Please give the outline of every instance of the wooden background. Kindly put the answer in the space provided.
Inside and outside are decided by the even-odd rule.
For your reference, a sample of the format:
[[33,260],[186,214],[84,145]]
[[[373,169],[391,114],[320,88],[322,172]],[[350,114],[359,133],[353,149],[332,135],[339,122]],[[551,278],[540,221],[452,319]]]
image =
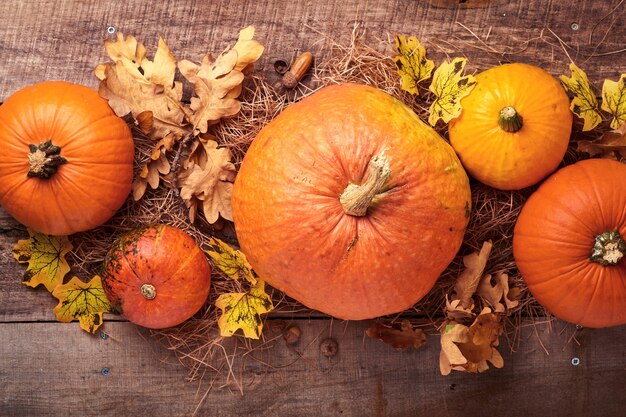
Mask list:
[[[60,324],[53,319],[54,299],[41,290],[32,290],[20,283],[23,270],[11,257],[11,247],[27,233],[0,209],[0,416],[157,416],[161,415],[250,416],[623,416],[626,391],[626,327],[599,330],[579,329],[556,320],[544,325],[539,318],[524,325],[514,353],[503,342],[505,368],[478,375],[454,374],[445,378],[438,374],[438,339],[432,336],[420,350],[396,351],[379,342],[363,336],[367,323],[294,316],[288,319],[302,327],[302,341],[293,349],[277,338],[272,349],[261,350],[241,361],[236,377],[244,392],[243,396],[233,381],[219,381],[207,392],[210,381],[186,382],[187,371],[165,348],[143,330],[122,320],[105,323],[106,339],[81,332],[77,324]],[[96,88],[93,67],[107,60],[102,44],[110,28],[138,37],[152,51],[161,34],[178,59],[198,60],[208,51],[218,52],[233,41],[240,28],[253,23],[257,28],[257,37],[267,48],[258,68],[271,81],[276,80],[272,64],[277,59],[289,60],[301,50],[311,50],[321,61],[325,55],[322,45],[330,39],[346,43],[356,23],[364,31],[367,42],[383,51],[394,33],[417,35],[429,48],[429,55],[440,60],[448,53],[467,55],[470,70],[479,70],[503,60],[536,63],[555,75],[565,72],[571,56],[599,89],[604,78],[616,79],[626,71],[626,5],[624,0],[593,1],[488,0],[376,1],[339,0],[313,1],[113,1],[11,0],[0,3],[0,101],[26,85],[49,79],[63,79]],[[331,335],[339,342],[339,354],[330,361],[319,353],[319,341]],[[578,358],[581,364],[572,366],[572,358]]]

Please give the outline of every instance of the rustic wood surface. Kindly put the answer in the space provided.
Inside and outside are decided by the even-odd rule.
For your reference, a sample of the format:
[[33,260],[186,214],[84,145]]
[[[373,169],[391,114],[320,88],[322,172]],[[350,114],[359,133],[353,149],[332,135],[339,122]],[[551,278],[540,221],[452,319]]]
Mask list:
[[[186,382],[187,371],[160,343],[136,326],[110,318],[104,327],[108,339],[87,335],[75,325],[54,322],[54,299],[43,290],[31,290],[19,282],[23,269],[11,257],[11,247],[27,233],[0,209],[0,416],[17,416],[200,415],[213,416],[420,416],[624,416],[622,404],[626,393],[626,327],[582,331],[559,322],[523,326],[514,354],[504,343],[505,368],[476,376],[461,374],[441,377],[438,368],[438,340],[433,335],[420,350],[396,351],[363,335],[367,323],[346,323],[322,319],[292,318],[304,330],[301,343],[292,349],[278,337],[272,349],[259,350],[236,363],[236,376],[244,395],[233,381],[219,380],[206,396],[209,381]],[[429,55],[441,60],[448,53],[467,55],[472,70],[479,70],[503,60],[536,63],[555,75],[565,72],[570,58],[584,68],[595,86],[626,71],[626,3],[622,0],[596,1],[486,0],[378,1],[338,0],[312,1],[197,1],[123,2],[12,0],[0,4],[0,101],[26,85],[49,79],[63,79],[96,88],[93,67],[107,60],[101,41],[112,37],[107,28],[137,36],[151,51],[161,35],[178,58],[198,60],[208,51],[217,52],[233,42],[239,28],[253,23],[266,51],[257,69],[271,81],[277,80],[272,65],[276,59],[289,60],[301,50],[310,50],[322,61],[330,40],[346,44],[356,24],[364,33],[364,40],[381,50],[389,50],[388,39],[396,33],[416,35],[429,46]],[[331,334],[339,342],[339,354],[330,361],[319,354],[319,341]],[[578,366],[571,365],[573,357],[581,359]]]

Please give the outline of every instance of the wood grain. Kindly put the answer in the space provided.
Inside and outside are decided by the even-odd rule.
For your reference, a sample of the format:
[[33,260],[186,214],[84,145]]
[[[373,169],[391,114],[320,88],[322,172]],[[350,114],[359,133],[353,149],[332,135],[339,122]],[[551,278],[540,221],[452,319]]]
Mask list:
[[[455,374],[443,378],[438,371],[438,340],[434,335],[418,350],[396,351],[381,342],[364,337],[365,324],[318,321],[299,321],[303,337],[295,348],[288,347],[280,337],[271,349],[259,350],[235,362],[236,377],[243,388],[244,397],[233,382],[220,377],[201,405],[197,415],[224,416],[411,416],[426,415],[435,417],[501,415],[512,417],[541,416],[593,417],[623,415],[622,397],[626,376],[626,333],[607,330],[582,330],[570,341],[575,328],[560,324],[523,326],[520,345],[513,355],[502,345],[505,367],[477,375]],[[0,324],[0,415],[7,416],[130,416],[191,415],[207,389],[208,383],[185,382],[186,372],[166,350],[133,325],[126,323],[105,323],[108,339],[87,335],[74,324]],[[319,342],[330,335],[339,343],[338,355],[330,360],[320,354]],[[571,365],[572,357],[580,358],[580,366]],[[105,367],[109,372],[106,377],[102,372]]]
[[[276,79],[271,65],[277,58],[290,60],[298,51],[308,49],[320,58],[324,56],[323,44],[334,41],[346,44],[356,23],[364,33],[368,43],[392,54],[388,39],[397,33],[416,35],[429,46],[430,55],[439,61],[449,54],[466,54],[470,61],[468,69],[479,70],[502,61],[510,60],[534,63],[557,75],[566,71],[569,60],[557,38],[567,44],[567,51],[597,85],[604,78],[615,79],[624,69],[626,26],[622,24],[626,10],[626,4],[618,0],[603,1],[579,0],[570,2],[532,0],[460,2],[434,2],[434,7],[427,1],[396,0],[383,2],[350,0],[304,1],[270,0],[266,2],[250,1],[175,1],[145,2],[134,0],[115,2],[13,0],[0,3],[0,100],[4,100],[19,88],[47,79],[60,79],[96,87],[97,81],[92,72],[96,65],[107,60],[102,41],[115,36],[106,32],[109,27],[126,34],[133,34],[153,52],[160,35],[164,38],[178,59],[200,60],[206,52],[218,53],[235,40],[239,28],[253,23],[257,28],[257,36],[267,47],[258,69]],[[614,64],[621,59],[622,65]]]

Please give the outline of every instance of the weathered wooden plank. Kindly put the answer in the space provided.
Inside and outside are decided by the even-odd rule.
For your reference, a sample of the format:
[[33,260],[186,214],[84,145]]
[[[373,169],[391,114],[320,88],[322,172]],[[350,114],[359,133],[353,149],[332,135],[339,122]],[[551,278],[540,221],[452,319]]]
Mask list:
[[[570,340],[575,328],[555,322],[551,331],[547,325],[523,326],[519,350],[512,355],[503,345],[505,368],[478,375],[454,374],[445,378],[438,374],[438,338],[432,335],[421,349],[408,351],[396,351],[378,341],[363,336],[366,323],[330,323],[326,321],[299,321],[303,338],[295,348],[288,347],[280,337],[272,349],[258,350],[248,356],[242,370],[240,357],[235,362],[236,376],[243,387],[243,398],[235,385],[219,377],[200,407],[197,415],[226,416],[407,416],[426,415],[436,417],[493,415],[520,416],[623,416],[623,388],[626,382],[626,328],[578,331],[576,340]],[[207,389],[208,379],[202,384],[184,382],[187,372],[154,340],[128,323],[106,323],[109,339],[86,335],[76,324],[33,323],[29,324],[0,324],[0,416],[118,416],[191,415]],[[329,360],[319,352],[319,342],[330,335],[338,341],[339,354]],[[570,364],[573,357],[580,358],[580,366]],[[110,371],[106,377],[101,371],[106,368]]]
[[167,41],[177,57],[199,60],[207,52],[219,52],[236,37],[238,29],[249,24],[257,25],[257,36],[268,48],[258,68],[273,77],[271,64],[278,58],[290,60],[298,50],[309,49],[321,55],[323,37],[346,42],[356,22],[366,32],[367,43],[389,49],[388,37],[398,32],[417,35],[431,47],[431,55],[443,59],[444,53],[465,54],[470,58],[470,69],[482,69],[504,59],[535,63],[555,74],[565,71],[569,60],[559,43],[557,36],[567,45],[569,55],[583,66],[596,83],[607,77],[615,78],[623,70],[625,53],[612,54],[624,49],[623,40],[626,36],[626,27],[622,23],[626,5],[618,0],[605,1],[579,0],[573,2],[528,0],[478,2],[478,8],[460,1],[436,2],[400,0],[364,3],[357,0],[331,0],[316,2],[303,2],[282,0],[189,2],[167,1],[146,3],[138,0],[107,2],[12,0],[0,4],[0,101],[21,87],[47,79],[62,79],[96,87],[97,81],[92,72],[97,63],[107,61],[101,42],[109,36],[108,28],[135,35],[153,51],[160,34]]

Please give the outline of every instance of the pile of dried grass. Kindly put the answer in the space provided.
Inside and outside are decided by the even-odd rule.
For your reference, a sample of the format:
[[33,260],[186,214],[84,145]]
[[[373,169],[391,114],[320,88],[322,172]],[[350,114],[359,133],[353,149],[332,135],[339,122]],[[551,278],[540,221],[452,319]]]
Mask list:
[[[320,53],[329,58],[316,64],[313,77],[295,91],[285,92],[254,76],[249,80],[242,97],[242,111],[237,117],[220,124],[214,133],[219,143],[230,148],[237,166],[241,163],[246,149],[260,129],[293,101],[299,99],[328,84],[346,82],[358,82],[372,85],[398,98],[411,107],[423,120],[427,119],[429,92],[425,89],[419,98],[401,90],[390,50],[390,42],[380,42],[381,49],[375,49],[361,42],[355,28],[348,45],[342,45],[330,39],[324,39]],[[499,191],[472,181],[473,211],[463,245],[458,255],[429,294],[410,310],[398,316],[427,317],[432,319],[434,331],[436,320],[442,316],[446,297],[462,267],[462,256],[480,248],[485,240],[493,240],[493,249],[486,269],[486,273],[505,272],[509,274],[512,286],[525,288],[513,261],[511,242],[515,220],[530,191],[510,192]],[[268,336],[264,333],[265,340],[254,342],[239,336],[226,340],[220,336],[216,325],[218,313],[213,305],[217,297],[224,292],[241,292],[240,283],[228,279],[216,270],[210,297],[204,310],[194,318],[175,328],[152,333],[160,338],[190,370],[190,379],[210,379],[212,384],[218,376],[225,376],[225,384],[234,383],[241,391],[242,387],[237,381],[234,362],[256,349],[269,348],[277,336]],[[158,222],[163,222],[176,226],[189,233],[202,247],[206,247],[209,237],[216,234],[228,242],[236,242],[232,226],[226,222],[220,230],[199,220],[193,225],[187,218],[187,209],[175,190],[167,187],[167,183],[156,190],[149,190],[141,201],[128,203],[108,224],[91,232],[80,234],[74,240],[73,265],[86,274],[98,273],[107,250],[115,239],[123,233],[141,225]],[[275,310],[269,318],[306,317],[316,313],[279,293],[274,291]],[[548,315],[524,289],[521,294],[520,305],[511,320],[514,330],[521,316],[532,317],[544,317]],[[149,140],[138,138],[139,153],[151,151]],[[445,136],[445,126],[438,126],[439,132]]]

